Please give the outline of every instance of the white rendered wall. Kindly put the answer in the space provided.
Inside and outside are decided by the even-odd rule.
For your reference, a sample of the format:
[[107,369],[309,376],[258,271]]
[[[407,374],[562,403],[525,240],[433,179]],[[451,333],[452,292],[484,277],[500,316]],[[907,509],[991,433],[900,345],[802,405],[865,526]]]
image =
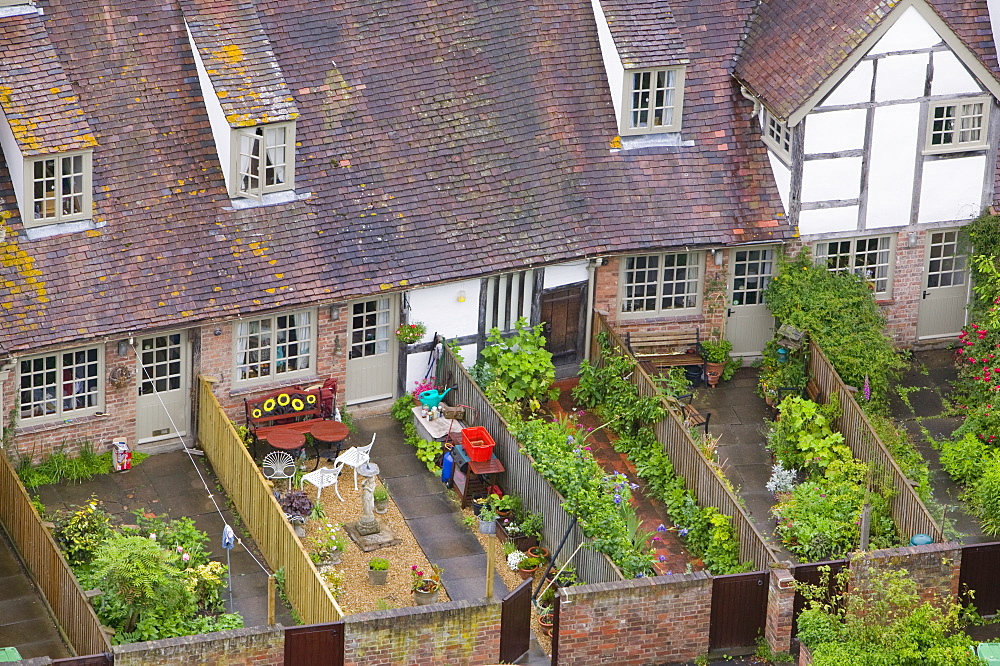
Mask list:
[[856,66],[827,96],[820,106],[834,106],[863,103],[870,100],[873,75],[873,61],[861,61]]
[[838,200],[856,199],[860,193],[862,157],[846,157],[842,158],[806,161],[803,166],[801,199],[803,203]]
[[228,191],[230,187],[231,155],[230,151],[231,135],[231,129],[210,78],[205,67],[194,39],[186,23],[185,24],[190,46],[193,54],[201,88],[220,162]]
[[982,207],[983,175],[987,160],[983,154],[974,156],[932,161],[924,164],[923,171],[918,222],[936,222],[966,219],[971,219],[978,215]]
[[934,73],[932,81],[931,94],[936,95],[961,94],[969,93],[973,94],[980,93],[982,89],[958,58],[950,51],[932,53]]
[[[421,353],[409,355],[407,359],[407,373],[404,387],[407,392],[411,392],[417,383],[423,380],[427,372],[430,352]],[[472,366],[477,359],[478,350],[477,345],[473,344],[461,347],[460,352],[463,358],[463,366],[467,368]]]
[[864,108],[809,114],[805,121],[805,130],[804,151],[806,155],[832,153],[841,151],[863,149],[867,114]]
[[926,77],[926,72],[930,54],[925,52],[916,54],[894,55],[887,56],[879,60],[876,77],[875,94],[876,101],[882,101],[916,99],[923,96]]
[[7,165],[22,219],[27,217],[25,211],[30,211],[31,202],[25,201],[24,164],[24,157],[10,127],[9,122],[1,107],[0,109],[0,143]]
[[811,210],[800,211],[798,229],[801,236],[840,231],[851,231],[856,229],[859,210],[857,205],[850,206]]
[[[449,338],[478,334],[479,316],[480,280],[468,280],[413,290],[407,293],[410,309],[409,322],[421,321],[426,325],[427,332],[420,342],[430,342],[435,332]],[[462,290],[465,296],[464,303],[458,300]]]
[[896,21],[869,52],[870,55],[899,52],[909,50],[927,48],[934,46],[942,42],[941,38],[914,7],[909,7]]
[[869,172],[868,204],[866,228],[908,225],[910,217],[920,114],[920,104],[906,104],[875,108]]
[[769,149],[768,154],[771,168],[784,209],[786,216],[789,212],[789,202],[791,173],[790,169]]
[[580,282],[587,281],[589,277],[589,273],[587,269],[588,262],[584,260],[551,266],[547,266],[544,270],[543,289],[548,289],[564,285]]
[[617,119],[621,118],[621,109],[623,92],[624,68],[621,58],[613,39],[604,13],[599,0],[591,0],[599,38],[602,55],[608,79],[609,88]]

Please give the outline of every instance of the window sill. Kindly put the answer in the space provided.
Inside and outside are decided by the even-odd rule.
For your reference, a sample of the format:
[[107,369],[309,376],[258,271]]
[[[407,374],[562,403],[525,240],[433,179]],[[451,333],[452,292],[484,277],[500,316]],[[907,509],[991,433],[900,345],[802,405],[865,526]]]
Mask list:
[[695,145],[693,140],[684,141],[679,131],[677,132],[670,132],[630,135],[623,135],[620,137],[621,143],[621,149],[612,149],[610,153],[644,148],[665,147],[687,147]]
[[680,323],[692,323],[704,321],[704,315],[701,311],[696,312],[686,311],[688,312],[668,313],[630,313],[618,312],[618,320],[623,323],[635,324],[652,323],[657,323],[666,321]]
[[111,415],[105,412],[97,411],[85,415],[81,415],[66,419],[50,420],[46,420],[42,422],[19,425],[16,430],[16,434],[30,434],[89,423],[95,421],[106,418]]
[[92,220],[76,220],[78,221],[56,223],[37,226],[25,227],[24,232],[28,240],[38,240],[64,234],[93,230],[107,226],[107,222],[95,222]]
[[307,192],[297,195],[295,191],[289,190],[290,191],[275,192],[263,195],[260,200],[248,198],[230,198],[230,207],[224,207],[224,210],[241,210],[279,205],[308,199],[312,197],[312,192]]
[[941,157],[960,156],[969,153],[981,153],[989,150],[989,146],[985,144],[973,145],[959,146],[937,149],[926,149],[922,150],[922,156]]
[[318,374],[313,374],[284,378],[282,379],[250,384],[244,381],[240,382],[231,389],[229,393],[230,397],[248,395],[265,391],[273,391],[302,384],[316,383],[322,379]]
[[893,306],[896,304],[896,300],[892,297],[880,298],[876,297],[875,301],[877,306],[881,307],[886,306]]

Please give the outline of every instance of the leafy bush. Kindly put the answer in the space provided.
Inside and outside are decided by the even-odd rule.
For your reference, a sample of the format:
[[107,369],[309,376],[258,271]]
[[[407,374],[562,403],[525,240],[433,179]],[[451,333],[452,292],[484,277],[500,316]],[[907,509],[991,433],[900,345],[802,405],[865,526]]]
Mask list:
[[775,422],[767,445],[785,469],[802,469],[812,472],[823,472],[831,462],[852,460],[851,450],[844,443],[844,436],[831,428],[838,408],[835,402],[825,405],[820,405],[810,400],[795,396],[785,397],[778,407],[780,418]]
[[868,376],[872,401],[863,403],[878,412],[887,412],[890,380],[898,375],[905,364],[884,333],[885,320],[864,280],[859,276],[848,273],[835,273],[815,264],[807,249],[795,256],[779,258],[778,272],[765,291],[765,302],[779,321],[806,332],[820,345],[843,380],[848,384],[861,387]]
[[389,561],[387,559],[379,557],[374,557],[369,560],[368,565],[370,570],[377,571],[388,570],[390,565]]
[[989,455],[983,459],[984,467],[982,475],[967,494],[980,521],[984,533],[994,537],[1000,536],[1000,452],[991,451]]
[[303,490],[293,490],[282,495],[279,503],[286,516],[293,517],[300,517],[304,518],[309,516],[313,509],[313,502]]
[[520,404],[524,413],[533,413],[539,409],[541,401],[555,398],[558,393],[552,386],[555,378],[555,370],[550,352],[545,349],[545,339],[541,332],[541,326],[531,327],[523,316],[515,323],[515,333],[506,339],[498,328],[492,328],[486,341],[487,345],[480,353],[480,357],[490,368],[506,400]]
[[943,468],[953,480],[964,485],[974,484],[984,473],[991,448],[975,435],[967,432],[962,438],[955,440],[945,440],[941,446],[940,462]]
[[111,515],[99,508],[97,498],[93,495],[88,503],[67,516],[61,514],[56,521],[55,537],[63,550],[68,563],[74,567],[91,563],[97,551],[112,532]]
[[[72,483],[90,479],[97,475],[111,473],[114,468],[112,451],[99,454],[95,452],[90,440],[80,443],[78,454],[74,458],[68,455],[64,447],[59,447],[49,454],[37,465],[31,465],[31,455],[22,456],[16,463],[17,472],[23,484],[28,488],[59,483],[66,481]],[[132,464],[137,465],[147,458],[148,454],[132,451]]]

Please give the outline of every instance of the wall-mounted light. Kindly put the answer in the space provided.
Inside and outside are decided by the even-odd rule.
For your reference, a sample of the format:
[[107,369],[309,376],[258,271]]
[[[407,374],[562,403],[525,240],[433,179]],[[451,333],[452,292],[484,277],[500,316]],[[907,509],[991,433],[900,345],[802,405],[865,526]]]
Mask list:
[[714,264],[717,266],[722,266],[724,258],[723,251],[717,248],[712,248],[711,253],[714,259]]
[[330,320],[335,321],[339,320],[340,316],[340,307],[336,305],[331,305],[329,311]]
[[127,356],[128,350],[128,340],[120,340],[117,346],[117,352],[118,356],[123,357]]
[[219,336],[223,333],[222,332],[221,328],[215,328],[213,331],[213,335],[215,336]]
[[466,301],[466,294],[465,290],[459,290],[457,296],[457,301],[461,303],[467,302]]
[[340,340],[339,335],[336,335],[334,341],[334,348],[333,352],[335,356],[341,354],[341,344]]
[[912,248],[916,247],[918,235],[916,231],[911,231],[907,233],[907,248]]

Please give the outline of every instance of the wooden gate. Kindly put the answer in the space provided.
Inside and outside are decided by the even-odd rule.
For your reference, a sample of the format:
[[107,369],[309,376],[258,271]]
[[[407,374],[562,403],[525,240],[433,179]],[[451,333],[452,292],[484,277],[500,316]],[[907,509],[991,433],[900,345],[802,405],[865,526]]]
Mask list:
[[500,661],[504,663],[515,663],[529,650],[530,638],[531,606],[531,591],[532,579],[527,579],[502,599],[501,614],[500,649]]
[[551,645],[550,666],[557,666],[558,662],[558,643],[560,620],[560,596],[557,594],[553,602],[553,623],[551,641]]
[[[793,567],[792,572],[796,582],[817,585],[821,584],[825,574],[821,571],[821,567],[830,567],[827,581],[828,597],[833,597],[838,591],[836,575],[847,566],[847,560],[834,560],[808,564],[800,564]],[[797,590],[794,599],[793,611],[792,636],[797,634],[796,626],[799,614],[806,606],[806,600]]]
[[284,663],[289,665],[304,664],[319,666],[344,666],[344,622],[329,623],[290,627],[285,629]]
[[52,665],[65,666],[113,666],[114,660],[112,653],[105,653],[86,656],[82,656],[58,659],[52,661]]
[[759,636],[763,635],[766,620],[769,574],[765,572],[753,572],[714,577],[713,582],[709,645],[710,650],[727,650],[754,647]]
[[1000,613],[1000,581],[996,574],[1000,560],[1000,542],[966,545],[962,548],[960,580],[961,603],[974,605],[981,616],[988,616]]
[[586,302],[587,282],[567,285],[543,291],[540,300],[540,318],[544,325],[544,332],[546,339],[546,349],[553,354],[553,364],[559,366],[575,364],[581,359],[585,344]]

